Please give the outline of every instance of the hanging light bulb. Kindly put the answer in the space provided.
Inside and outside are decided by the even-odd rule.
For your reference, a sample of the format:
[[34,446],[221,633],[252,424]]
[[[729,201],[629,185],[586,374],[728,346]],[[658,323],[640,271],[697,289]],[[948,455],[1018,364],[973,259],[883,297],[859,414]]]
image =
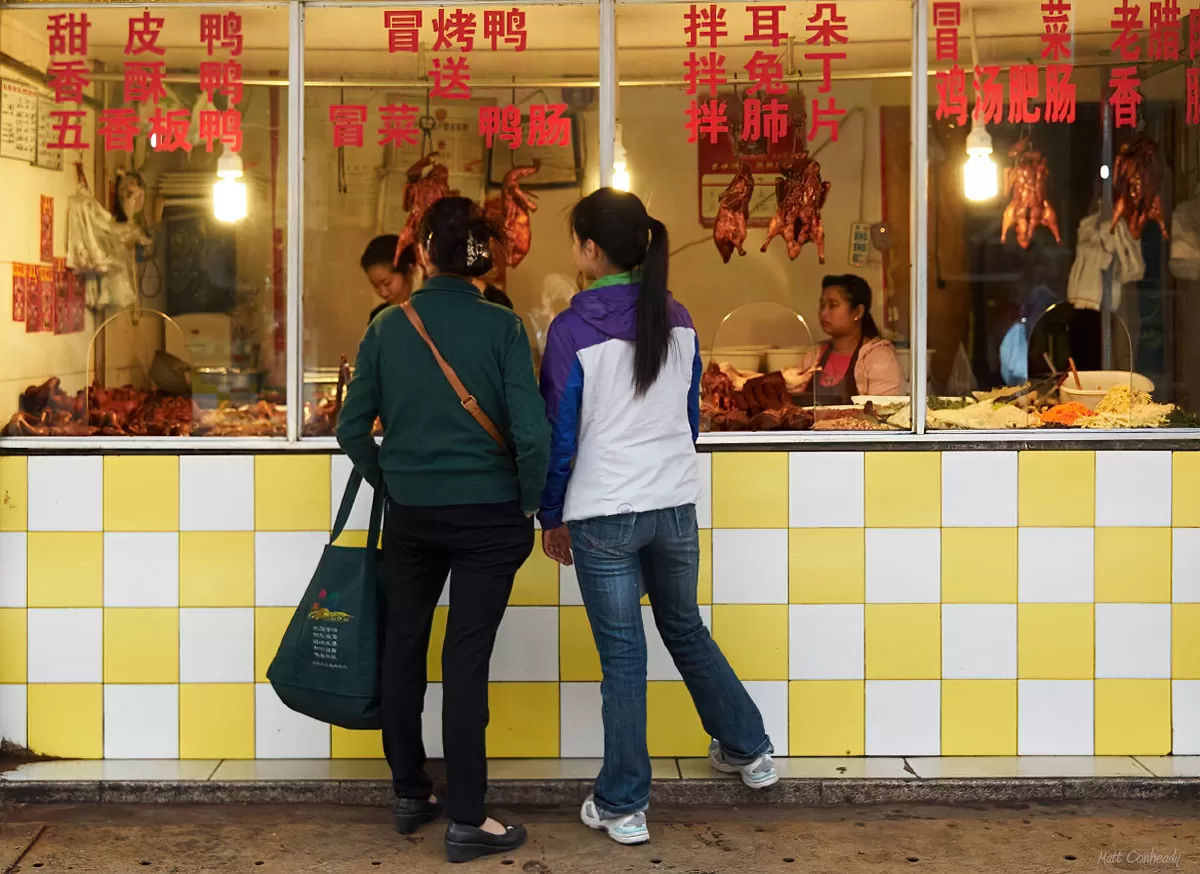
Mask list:
[[992,156],[993,152],[992,140],[985,124],[974,120],[966,145],[967,160],[964,166],[964,192],[967,199],[978,202],[993,199],[998,193],[998,168]]
[[229,151],[226,146],[218,160],[217,169],[218,180],[213,184],[213,207],[215,219],[229,223],[240,221],[247,216],[247,192],[243,177],[243,164],[239,154]]
[[631,187],[631,182],[627,164],[627,154],[623,145],[620,125],[617,124],[615,134],[612,181],[612,187],[617,190],[628,192]]

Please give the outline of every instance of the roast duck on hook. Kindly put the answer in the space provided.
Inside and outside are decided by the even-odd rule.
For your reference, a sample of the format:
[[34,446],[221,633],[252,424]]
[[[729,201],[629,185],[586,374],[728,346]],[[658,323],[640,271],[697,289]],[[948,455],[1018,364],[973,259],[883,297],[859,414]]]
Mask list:
[[786,243],[788,256],[792,261],[798,256],[804,244],[811,242],[816,244],[819,263],[825,264],[825,237],[821,212],[831,186],[829,182],[822,181],[820,164],[803,149],[780,159],[780,177],[776,182],[776,213],[771,217],[761,251],[766,252],[769,245],[776,236],[782,235]]
[[1113,176],[1114,196],[1112,223],[1111,228],[1115,228],[1119,220],[1124,218],[1134,239],[1140,239],[1147,221],[1154,221],[1159,227],[1165,240],[1169,236],[1165,221],[1160,194],[1163,172],[1157,144],[1145,136],[1139,136],[1121,147],[1115,159]]
[[1003,214],[1001,240],[1006,242],[1010,230],[1015,228],[1017,241],[1021,248],[1029,249],[1036,229],[1040,224],[1051,231],[1056,241],[1061,245],[1061,239],[1056,212],[1048,200],[1046,190],[1049,177],[1049,171],[1043,155],[1038,150],[1031,148],[1028,137],[1022,137],[1008,152],[1014,163],[1005,170],[1005,191],[1010,200]]
[[403,205],[407,213],[407,219],[399,235],[393,262],[398,265],[402,252],[416,240],[416,233],[426,211],[436,202],[444,197],[458,195],[458,191],[450,189],[448,167],[435,161],[439,154],[436,150],[423,157],[408,168]]
[[739,160],[737,173],[721,195],[713,229],[713,240],[725,264],[729,262],[734,251],[744,257],[746,253],[743,246],[746,239],[751,201],[755,185],[751,168],[743,161]]
[[515,166],[505,174],[500,195],[487,200],[486,209],[489,219],[501,229],[504,241],[505,263],[508,267],[516,268],[530,251],[532,239],[531,228],[531,213],[537,210],[536,195],[521,188],[521,181],[538,172],[541,165],[540,159],[535,158],[530,166]]

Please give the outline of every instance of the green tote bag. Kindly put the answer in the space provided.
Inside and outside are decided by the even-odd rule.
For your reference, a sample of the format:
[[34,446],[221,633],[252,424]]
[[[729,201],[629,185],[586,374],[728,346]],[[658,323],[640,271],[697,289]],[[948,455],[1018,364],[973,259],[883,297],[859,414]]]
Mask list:
[[383,642],[383,608],[376,578],[384,496],[384,488],[376,488],[370,514],[367,547],[333,546],[345,527],[363,478],[354,470],[349,480],[327,545],[303,599],[292,618],[266,675],[281,701],[291,709],[320,721],[350,729],[380,729],[380,665]]

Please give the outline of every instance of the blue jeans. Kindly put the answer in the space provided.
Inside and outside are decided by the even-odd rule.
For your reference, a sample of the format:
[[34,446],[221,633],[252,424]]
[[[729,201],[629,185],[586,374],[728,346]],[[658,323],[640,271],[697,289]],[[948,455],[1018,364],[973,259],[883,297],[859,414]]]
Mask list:
[[647,745],[647,648],[639,600],[639,575],[644,581],[659,632],[688,689],[704,727],[732,760],[749,762],[772,749],[761,714],[704,625],[697,604],[699,541],[694,504],[661,510],[604,517],[569,523],[577,577],[601,661],[604,735],[604,762],[593,792],[598,809],[607,816],[640,812],[648,807],[651,783],[651,765]]

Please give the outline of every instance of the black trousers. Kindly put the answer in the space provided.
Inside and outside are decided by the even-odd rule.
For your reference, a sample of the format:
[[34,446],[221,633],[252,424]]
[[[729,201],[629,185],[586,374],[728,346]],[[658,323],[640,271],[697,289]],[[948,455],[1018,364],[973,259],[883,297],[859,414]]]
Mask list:
[[434,611],[449,573],[451,582],[450,605],[442,657],[443,675],[442,727],[447,784],[447,813],[452,820],[479,827],[485,820],[484,801],[487,786],[486,731],[489,719],[488,700],[489,661],[517,571],[533,550],[533,525],[516,503],[429,507],[389,505],[384,529],[381,580],[386,602],[387,622],[382,669],[382,710],[384,751],[392,772],[397,798],[427,798],[432,790],[422,737],[422,714],[427,684],[426,664]]

